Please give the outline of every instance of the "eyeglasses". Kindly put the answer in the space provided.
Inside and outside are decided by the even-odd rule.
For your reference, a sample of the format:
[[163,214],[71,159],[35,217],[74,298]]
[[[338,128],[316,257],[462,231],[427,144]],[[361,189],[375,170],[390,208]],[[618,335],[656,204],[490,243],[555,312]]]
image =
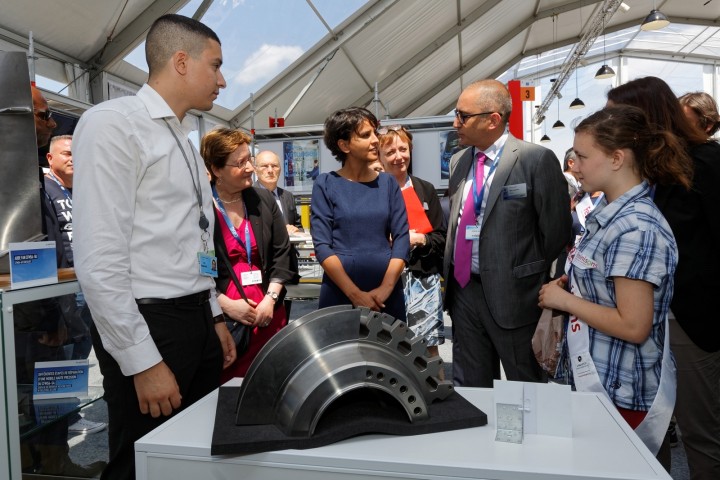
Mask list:
[[49,121],[52,117],[52,113],[49,109],[45,111],[35,111],[34,114],[44,121]]
[[388,126],[382,126],[377,129],[377,134],[381,135],[385,135],[389,133],[390,131],[401,132],[399,131],[404,131],[404,127],[400,125],[390,125]]
[[256,168],[261,170],[272,169],[279,170],[281,166],[277,165],[256,165]]
[[225,166],[231,166],[242,170],[247,168],[248,165],[252,165],[251,159],[249,158],[237,164],[227,163],[226,162]]
[[461,125],[464,125],[468,118],[478,116],[486,115],[490,115],[494,113],[498,113],[499,115],[499,112],[491,111],[478,113],[470,114],[463,113],[456,109],[455,108],[454,112]]

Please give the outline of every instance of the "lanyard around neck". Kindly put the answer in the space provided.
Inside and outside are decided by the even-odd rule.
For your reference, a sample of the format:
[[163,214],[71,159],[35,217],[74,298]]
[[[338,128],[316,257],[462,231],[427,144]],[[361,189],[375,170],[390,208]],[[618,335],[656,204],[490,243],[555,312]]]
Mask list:
[[[486,188],[486,184],[493,174],[499,162],[502,153],[504,149],[504,145],[498,152],[488,172],[484,177],[482,184],[478,192],[476,168],[478,163],[476,159],[475,149],[473,147],[472,156],[473,160],[472,167],[472,183],[473,181],[472,189],[474,204],[474,209],[477,218],[480,215],[481,211],[482,202]],[[490,158],[486,155],[488,159]]]
[[246,252],[248,265],[252,266],[251,257],[251,241],[249,227],[249,219],[246,205],[243,201],[245,226],[244,230],[245,242],[241,240],[233,224],[229,217],[222,201],[216,191],[215,186],[213,186],[212,191],[213,197],[218,208],[230,232],[239,245],[244,248]]
[[[200,184],[200,175],[196,160],[195,163],[195,176],[193,173],[188,156],[186,155],[185,151],[182,147],[179,139],[170,125],[167,119],[163,119],[176,142],[182,154],[191,177],[197,200],[200,213],[200,216],[198,224],[200,229],[207,234],[207,229],[209,226],[209,221],[204,213],[203,206],[203,201],[202,190]],[[191,146],[191,148],[195,161],[195,156],[194,151]]]
[[72,200],[72,198],[69,192],[66,188],[54,174],[51,170],[48,173],[48,177],[51,179],[58,185],[62,192],[68,200]]

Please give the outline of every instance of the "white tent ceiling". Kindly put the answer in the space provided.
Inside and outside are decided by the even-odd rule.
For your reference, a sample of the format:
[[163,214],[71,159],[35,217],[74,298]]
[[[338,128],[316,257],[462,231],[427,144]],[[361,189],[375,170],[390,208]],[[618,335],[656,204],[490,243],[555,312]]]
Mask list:
[[[262,127],[271,115],[284,113],[299,99],[286,120],[286,125],[320,124],[331,111],[351,105],[372,105],[376,82],[382,110],[397,118],[445,115],[453,106],[463,86],[479,78],[532,75],[539,67],[523,73],[521,61],[577,42],[605,2],[598,0],[370,0],[256,93],[252,107],[249,99],[231,110],[216,106],[211,113],[220,119],[250,129],[251,106]],[[0,0],[0,50],[27,49],[29,31],[33,31],[38,73],[51,77],[59,74],[63,63],[77,64],[95,77],[103,70],[131,84],[142,85],[147,74],[121,59],[142,41],[153,20],[164,13],[178,11],[188,0],[129,0],[125,1],[69,0]],[[692,59],[703,62],[717,62],[720,57],[720,0],[658,0],[655,5],[670,18],[672,24],[659,34],[639,32],[639,24],[654,6],[652,0],[626,0],[629,10],[619,9],[606,25],[606,33],[628,30],[615,45],[608,44],[608,52],[682,60]],[[588,51],[588,57],[603,57],[602,48]],[[223,45],[225,56],[232,55],[233,45]],[[200,5],[200,15],[213,1],[206,0]],[[312,0],[286,0],[305,3],[312,9]],[[681,30],[682,26],[697,26],[691,30]]]

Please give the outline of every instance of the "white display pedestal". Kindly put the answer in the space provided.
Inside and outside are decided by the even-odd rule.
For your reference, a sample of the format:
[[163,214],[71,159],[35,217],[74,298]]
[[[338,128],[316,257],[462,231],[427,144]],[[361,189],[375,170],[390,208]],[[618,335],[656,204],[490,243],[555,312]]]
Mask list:
[[608,400],[595,394],[572,393],[573,439],[530,434],[525,436],[523,444],[495,442],[493,389],[457,388],[458,392],[488,415],[488,426],[416,436],[363,435],[320,448],[304,450],[288,450],[236,456],[211,456],[210,451],[217,399],[217,390],[135,443],[137,480],[165,478],[179,480],[246,478],[274,480],[360,479],[383,478],[524,480],[531,479],[557,480],[588,479],[672,479],[624,421]]

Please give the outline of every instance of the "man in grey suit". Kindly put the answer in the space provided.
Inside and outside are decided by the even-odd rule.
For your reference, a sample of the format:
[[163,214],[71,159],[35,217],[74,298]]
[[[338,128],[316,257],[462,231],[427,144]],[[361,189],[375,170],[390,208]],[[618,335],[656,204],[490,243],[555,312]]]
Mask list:
[[446,305],[453,322],[453,375],[456,386],[492,387],[493,379],[500,379],[500,361],[508,380],[527,381],[543,381],[543,375],[532,353],[531,339],[541,313],[537,299],[539,288],[548,280],[551,264],[570,240],[571,222],[566,183],[557,157],[548,149],[516,139],[505,131],[512,108],[510,94],[503,84],[494,80],[482,80],[469,85],[461,94],[457,102],[455,124],[461,144],[469,147],[455,154],[450,161],[450,176],[447,194],[451,201],[448,233],[444,261],[444,274],[447,284]]

